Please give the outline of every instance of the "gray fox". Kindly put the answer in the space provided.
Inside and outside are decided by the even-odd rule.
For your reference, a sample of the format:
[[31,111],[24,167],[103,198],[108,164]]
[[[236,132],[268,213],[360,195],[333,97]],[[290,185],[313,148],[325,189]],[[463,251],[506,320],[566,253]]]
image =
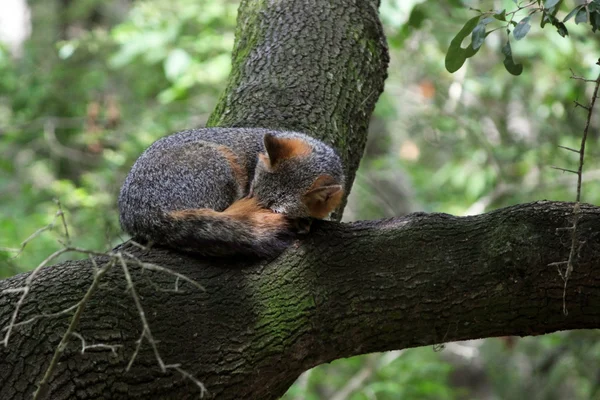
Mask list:
[[182,131],[158,140],[147,149],[134,164],[121,189],[118,201],[122,228],[135,239],[208,256],[225,256],[236,255],[270,257],[277,255],[285,249],[293,235],[294,223],[310,217],[321,219],[326,218],[339,204],[343,196],[343,170],[341,160],[331,147],[320,141],[301,133],[253,128],[206,128]]

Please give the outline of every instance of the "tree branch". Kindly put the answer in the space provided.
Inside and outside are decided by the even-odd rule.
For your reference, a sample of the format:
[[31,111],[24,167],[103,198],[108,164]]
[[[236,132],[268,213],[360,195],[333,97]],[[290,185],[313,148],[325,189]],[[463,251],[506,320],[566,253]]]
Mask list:
[[[155,286],[172,287],[172,278],[153,270],[143,272],[155,285],[140,278],[140,266],[130,266],[131,275],[148,318],[158,349],[166,364],[178,364],[204,384],[211,398],[275,399],[283,393],[302,371],[333,359],[366,353],[492,336],[537,335],[564,329],[600,328],[600,208],[582,204],[577,239],[582,243],[567,290],[568,317],[562,314],[563,281],[550,264],[568,258],[571,232],[562,228],[572,225],[572,203],[539,202],[506,208],[478,216],[456,217],[444,214],[412,214],[402,218],[346,224],[319,222],[308,237],[298,241],[281,257],[273,262],[250,266],[242,260],[216,263],[158,249],[148,252],[126,243],[119,251],[128,251],[144,262],[161,265],[179,272],[202,284],[207,291],[185,290],[186,282],[182,282],[183,290],[176,293],[157,290]],[[130,398],[155,397],[181,399],[197,397],[191,382],[169,370],[161,374],[150,346],[142,346],[130,374],[124,372],[141,332],[138,315],[121,275],[112,270],[105,279],[110,291],[104,289],[89,301],[77,332],[93,343],[119,344],[117,360],[110,349],[94,349],[81,354],[79,343],[73,343],[64,350],[63,365],[92,365],[103,370],[104,377],[117,385],[103,387],[116,398],[124,386]],[[90,261],[77,261],[43,269],[32,284],[30,298],[20,309],[24,320],[43,309],[51,312],[81,296],[94,271]],[[47,361],[69,321],[55,317],[15,326],[10,347],[0,349],[0,394],[23,379],[33,384],[39,378],[31,367],[19,364],[20,354],[34,334],[48,344],[30,350],[30,354]],[[0,327],[7,324],[20,296],[14,295],[0,298]],[[77,389],[78,380],[60,381],[66,370],[59,367],[53,384],[66,392]],[[0,290],[19,287],[28,275],[22,275],[0,282]],[[141,388],[136,385],[136,376],[154,377]],[[61,299],[44,288],[60,286]],[[110,259],[95,258],[100,267]],[[56,393],[52,399],[69,398]]]

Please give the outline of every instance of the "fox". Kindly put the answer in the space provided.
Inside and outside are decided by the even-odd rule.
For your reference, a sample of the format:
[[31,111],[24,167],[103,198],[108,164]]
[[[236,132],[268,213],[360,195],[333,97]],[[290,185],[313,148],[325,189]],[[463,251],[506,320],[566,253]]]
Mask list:
[[279,255],[287,248],[299,230],[308,231],[311,219],[326,219],[341,203],[344,193],[344,175],[341,159],[329,145],[303,133],[256,128],[202,128],[181,131],[159,139],[147,148],[134,163],[121,188],[118,200],[120,222],[122,227],[134,240],[196,254],[215,257],[244,256],[267,258]]

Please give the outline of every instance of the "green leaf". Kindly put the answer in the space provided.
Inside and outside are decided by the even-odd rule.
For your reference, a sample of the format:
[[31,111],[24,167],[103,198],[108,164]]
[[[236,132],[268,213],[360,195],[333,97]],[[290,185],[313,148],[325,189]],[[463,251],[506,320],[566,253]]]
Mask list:
[[[475,28],[472,33],[472,41],[471,46],[474,50],[478,50],[484,42],[487,35],[486,32],[486,26],[495,19],[489,17],[481,20]],[[471,56],[473,55],[467,55],[467,58]],[[468,53],[468,48],[467,51]]]
[[529,31],[531,27],[529,23],[530,17],[526,17],[519,22],[513,31],[513,34],[516,40],[519,40],[526,36],[526,35]]
[[547,9],[554,7],[560,0],[546,0],[545,5],[544,3],[544,8]]
[[[467,21],[463,27],[452,40],[448,49],[445,59],[445,66],[448,71],[452,73],[460,69],[468,57],[467,50],[461,47],[462,41],[469,35],[470,35],[477,25],[480,19],[480,15]],[[472,44],[468,46],[472,49]],[[475,50],[471,56],[477,51]]]
[[559,0],[557,4],[554,6],[546,10],[545,10],[553,16],[555,17],[561,7],[563,0]]
[[583,23],[587,23],[588,21],[588,13],[587,9],[583,8],[581,8],[577,13],[576,17],[575,18],[575,22],[576,24]]
[[540,27],[543,28],[549,20],[549,19],[545,12],[543,12],[540,21]]
[[445,67],[447,71],[451,73],[455,72],[462,67],[467,58],[465,54],[463,49],[450,46],[448,50],[445,59]]
[[554,26],[556,27],[559,34],[563,37],[567,36],[568,32],[566,26],[561,22],[554,16],[549,14],[544,14],[544,18],[545,22],[549,22]]
[[472,44],[473,49],[478,49],[484,42],[486,35],[485,36],[486,29],[486,25],[479,23],[475,28],[472,33],[472,41],[471,46]]
[[571,10],[563,20],[563,22],[566,22],[578,13],[579,10],[583,7],[585,6],[581,5],[576,7],[572,10]]
[[513,61],[511,46],[509,40],[507,43],[502,47],[502,52],[505,56],[504,65],[507,71],[513,75],[517,76],[521,74],[523,70],[523,64],[515,64],[514,59]]
[[566,37],[568,35],[568,31],[566,27],[563,23],[559,22],[555,23],[552,24],[557,28],[557,31],[562,37]]
[[600,28],[600,11],[589,14],[591,15],[590,16],[590,20],[592,27],[592,31],[595,32],[596,32],[597,29]]
[[499,10],[492,16],[496,19],[502,21],[506,21],[506,11],[504,8],[503,10]]

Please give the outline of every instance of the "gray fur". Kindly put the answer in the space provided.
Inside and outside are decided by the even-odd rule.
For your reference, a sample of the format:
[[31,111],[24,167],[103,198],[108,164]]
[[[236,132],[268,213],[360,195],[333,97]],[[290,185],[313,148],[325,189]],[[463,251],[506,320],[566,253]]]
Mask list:
[[[219,218],[207,218],[187,220],[175,220],[166,214],[171,211],[204,208],[222,211],[236,200],[248,195],[252,186],[252,193],[264,207],[294,218],[308,217],[307,211],[301,201],[301,197],[320,174],[329,174],[342,184],[343,174],[340,159],[330,147],[319,141],[301,133],[269,130],[257,128],[207,128],[182,131],[156,141],[136,161],[124,183],[119,196],[120,219],[122,227],[134,238],[201,254],[221,256],[236,254],[256,255],[262,257],[276,254],[284,249],[291,233],[283,230],[259,235],[242,222]],[[273,173],[257,167],[258,154],[265,151],[263,139],[267,133],[280,137],[291,137],[303,139],[313,148],[311,154],[301,159],[284,160]],[[246,187],[240,187],[229,163],[223,154],[216,148],[221,145],[226,146],[237,155],[239,163],[248,176]]]

